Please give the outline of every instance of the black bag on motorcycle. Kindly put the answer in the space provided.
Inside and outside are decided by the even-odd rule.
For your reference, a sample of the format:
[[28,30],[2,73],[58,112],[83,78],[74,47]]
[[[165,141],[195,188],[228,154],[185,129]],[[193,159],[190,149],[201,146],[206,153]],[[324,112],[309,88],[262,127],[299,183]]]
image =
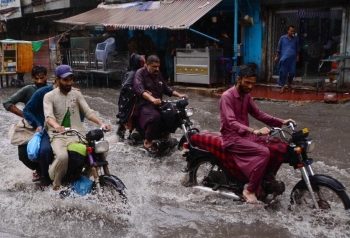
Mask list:
[[162,105],[160,109],[161,115],[162,120],[163,124],[168,132],[173,133],[174,133],[179,126],[178,123],[178,116],[177,111],[173,104],[169,103],[165,103],[167,104]]
[[86,146],[86,145],[79,143],[72,143],[68,145],[68,153],[69,157],[68,168],[65,178],[66,181],[72,181],[78,179],[81,175],[82,170],[85,164],[85,159],[87,155]]

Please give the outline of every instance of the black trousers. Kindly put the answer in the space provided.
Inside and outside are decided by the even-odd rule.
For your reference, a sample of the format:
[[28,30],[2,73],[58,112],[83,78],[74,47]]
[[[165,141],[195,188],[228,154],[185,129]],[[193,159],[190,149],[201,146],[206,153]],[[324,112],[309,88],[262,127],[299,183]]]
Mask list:
[[52,162],[54,157],[51,145],[49,136],[45,130],[42,136],[40,146],[39,155],[40,157],[38,162],[40,166],[41,176],[42,177],[46,178],[44,179],[49,179],[49,174],[48,172],[49,166]]
[[40,168],[39,163],[29,160],[27,153],[27,144],[23,144],[25,145],[19,145],[18,148],[18,152],[19,160],[22,161],[25,166],[32,170],[35,170],[40,173]]

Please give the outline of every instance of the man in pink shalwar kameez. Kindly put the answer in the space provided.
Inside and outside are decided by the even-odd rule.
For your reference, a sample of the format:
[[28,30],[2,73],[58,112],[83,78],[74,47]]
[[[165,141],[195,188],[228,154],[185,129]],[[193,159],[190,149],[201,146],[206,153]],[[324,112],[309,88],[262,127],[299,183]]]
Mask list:
[[243,195],[248,203],[258,203],[257,194],[263,178],[268,170],[266,166],[271,165],[270,171],[275,174],[283,161],[276,162],[279,164],[269,163],[270,157],[270,151],[266,143],[266,136],[270,130],[266,127],[259,129],[255,129],[249,126],[249,114],[255,118],[271,127],[280,127],[284,124],[287,124],[291,119],[285,120],[272,116],[258,109],[250,94],[250,93],[256,82],[256,71],[254,65],[241,65],[237,84],[224,92],[220,100],[221,132],[223,139],[223,147],[231,154],[237,165],[250,181],[244,186]]

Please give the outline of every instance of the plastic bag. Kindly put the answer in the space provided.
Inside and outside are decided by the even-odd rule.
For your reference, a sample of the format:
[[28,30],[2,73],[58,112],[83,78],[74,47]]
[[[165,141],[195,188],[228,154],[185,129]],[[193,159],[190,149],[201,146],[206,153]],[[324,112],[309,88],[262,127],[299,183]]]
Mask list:
[[27,151],[28,157],[31,161],[35,161],[39,159],[39,153],[41,140],[42,136],[42,132],[36,132],[32,138],[30,140],[27,145]]
[[80,178],[79,178],[72,183],[72,187],[73,191],[82,196],[86,195],[86,194],[90,193],[93,185],[93,181],[92,181],[88,178],[84,176],[80,176]]

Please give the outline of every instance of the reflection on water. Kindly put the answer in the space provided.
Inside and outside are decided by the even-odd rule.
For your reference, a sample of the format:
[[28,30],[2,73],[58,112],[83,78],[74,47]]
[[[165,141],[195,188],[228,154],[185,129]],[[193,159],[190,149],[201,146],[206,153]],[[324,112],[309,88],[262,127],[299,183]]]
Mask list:
[[[110,141],[109,159],[111,172],[121,178],[127,187],[128,205],[106,203],[93,196],[80,197],[72,196],[62,200],[57,194],[49,188],[43,191],[37,188],[30,182],[31,172],[18,160],[16,147],[9,144],[7,137],[8,128],[17,118],[0,107],[0,145],[1,149],[0,158],[0,237],[139,237],[272,237],[350,237],[349,213],[297,212],[288,210],[289,200],[289,193],[294,185],[299,179],[299,174],[285,164],[277,176],[287,183],[286,193],[282,195],[280,202],[274,207],[266,209],[255,205],[249,205],[189,188],[182,187],[180,181],[184,175],[180,172],[185,164],[179,151],[166,158],[160,159],[150,158],[138,148],[130,146],[118,141],[115,135],[115,125],[112,132],[107,134],[106,139]],[[209,99],[194,95],[190,99],[190,106],[195,108],[194,125],[200,125],[202,129],[218,130],[217,99]],[[89,94],[86,101],[106,120],[115,124],[116,104],[117,91],[112,89],[86,90],[82,90]],[[314,164],[315,170],[335,177],[344,183],[346,187],[350,188],[349,160],[346,167],[330,166],[320,161]],[[262,106],[277,108],[276,104],[269,103]],[[175,137],[180,138],[182,132],[178,131]],[[281,108],[287,105],[279,104]]]

